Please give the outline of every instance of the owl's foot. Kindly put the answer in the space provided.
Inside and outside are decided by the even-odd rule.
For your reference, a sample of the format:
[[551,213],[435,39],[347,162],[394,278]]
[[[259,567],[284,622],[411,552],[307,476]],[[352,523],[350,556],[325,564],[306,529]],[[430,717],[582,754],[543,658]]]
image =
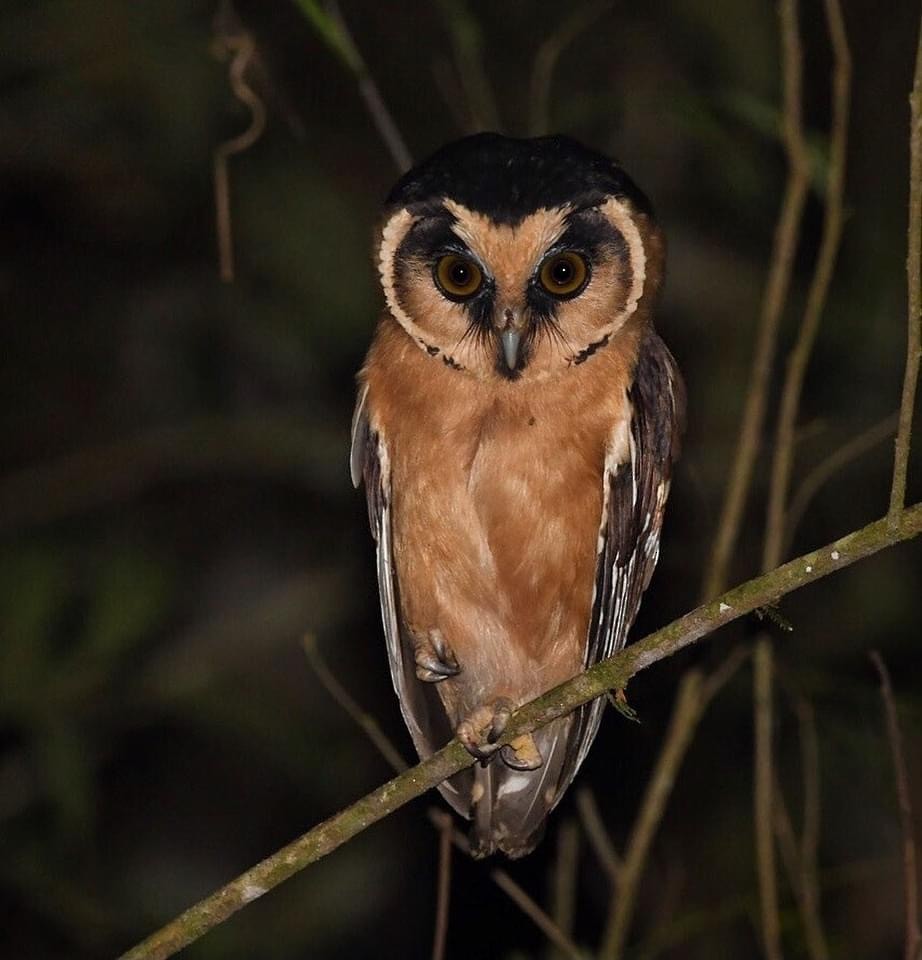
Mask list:
[[502,761],[509,767],[516,770],[528,771],[540,768],[543,764],[543,758],[532,735],[525,734],[515,738],[502,748],[501,757]]
[[484,763],[491,758],[500,747],[495,743],[501,736],[515,708],[511,700],[507,698],[499,698],[489,704],[482,705],[460,723],[456,729],[456,736],[472,755]]
[[415,650],[416,674],[419,679],[426,682],[437,683],[459,673],[460,667],[452,650],[445,640],[440,630],[433,629],[428,632],[427,638],[417,643]]

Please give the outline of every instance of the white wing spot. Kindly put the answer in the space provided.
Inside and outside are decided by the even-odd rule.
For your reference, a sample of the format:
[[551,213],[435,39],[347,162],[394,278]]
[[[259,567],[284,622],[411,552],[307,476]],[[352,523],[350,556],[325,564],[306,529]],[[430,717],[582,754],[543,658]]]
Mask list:
[[805,567],[805,572],[810,574],[813,570],[813,566],[809,564],[808,563]]
[[837,560],[841,557],[840,556],[839,552],[834,550],[835,551],[832,551],[830,555],[833,560]]
[[723,602],[719,603],[719,612],[723,613],[731,610],[731,606]]

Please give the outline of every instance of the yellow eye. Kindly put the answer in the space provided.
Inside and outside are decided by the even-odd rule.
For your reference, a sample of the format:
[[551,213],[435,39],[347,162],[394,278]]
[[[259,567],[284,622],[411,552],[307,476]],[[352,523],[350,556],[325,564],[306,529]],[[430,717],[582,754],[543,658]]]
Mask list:
[[545,291],[557,297],[566,298],[574,296],[582,290],[588,280],[589,270],[585,259],[577,253],[572,251],[567,251],[550,256],[541,267],[539,277],[541,285]]
[[464,301],[471,298],[481,289],[483,282],[483,276],[479,267],[469,259],[458,255],[450,254],[442,257],[437,261],[434,272],[435,282],[443,294],[449,299],[455,301]]

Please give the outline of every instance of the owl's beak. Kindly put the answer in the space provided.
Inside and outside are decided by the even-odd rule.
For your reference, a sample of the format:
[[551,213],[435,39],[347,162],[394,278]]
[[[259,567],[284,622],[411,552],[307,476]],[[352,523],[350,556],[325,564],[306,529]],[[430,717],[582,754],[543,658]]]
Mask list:
[[521,333],[510,328],[504,331],[501,335],[501,341],[504,358],[507,366],[511,371],[516,369],[521,339]]
[[504,360],[509,371],[515,371],[518,365],[523,326],[523,321],[518,311],[507,308],[502,313],[503,321],[499,327],[500,339]]

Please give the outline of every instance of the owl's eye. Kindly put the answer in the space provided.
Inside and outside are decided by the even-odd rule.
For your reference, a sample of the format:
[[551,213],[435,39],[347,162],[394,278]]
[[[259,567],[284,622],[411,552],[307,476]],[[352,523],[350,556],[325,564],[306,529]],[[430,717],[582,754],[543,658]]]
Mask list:
[[545,291],[556,297],[565,299],[572,297],[581,292],[588,280],[589,270],[586,260],[579,254],[573,251],[567,251],[550,256],[541,267],[539,275],[540,282]]
[[434,276],[436,284],[444,295],[449,299],[458,302],[467,300],[474,296],[481,288],[483,283],[483,275],[479,267],[471,260],[455,254],[450,254],[441,257],[435,265]]

